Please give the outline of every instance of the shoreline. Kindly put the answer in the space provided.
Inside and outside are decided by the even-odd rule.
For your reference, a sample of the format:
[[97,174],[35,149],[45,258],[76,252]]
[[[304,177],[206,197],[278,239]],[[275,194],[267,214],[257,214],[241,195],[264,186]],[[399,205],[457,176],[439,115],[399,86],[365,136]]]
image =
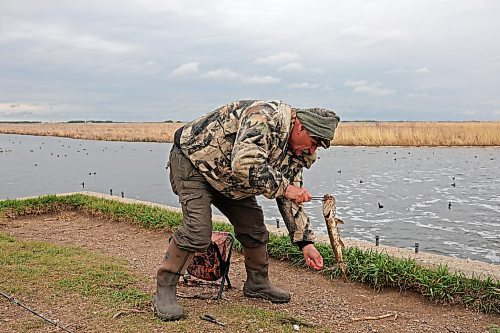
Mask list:
[[[445,264],[451,272],[458,273],[463,273],[466,277],[483,278],[489,277],[494,280],[500,281],[500,265],[469,259],[465,259],[436,254],[420,251],[416,253],[412,250],[405,248],[400,248],[383,245],[376,246],[372,242],[347,238],[342,238],[346,247],[357,247],[364,250],[371,250],[384,253],[395,258],[409,258],[413,259],[418,263],[426,267],[434,268]],[[177,212],[182,212],[180,208],[170,206],[151,202],[128,198],[123,198],[107,194],[88,191],[81,191],[77,192],[59,193],[55,196],[67,196],[77,194],[81,194],[109,200],[113,200],[124,203],[141,204],[160,208]],[[285,227],[278,228],[273,225],[265,224],[269,232],[278,235],[286,235],[287,231]],[[327,234],[317,234],[317,242],[329,244],[329,239]],[[213,221],[226,223],[230,223],[225,216],[217,215],[213,214]],[[15,200],[21,200],[31,198],[38,198],[39,196],[18,198]]]

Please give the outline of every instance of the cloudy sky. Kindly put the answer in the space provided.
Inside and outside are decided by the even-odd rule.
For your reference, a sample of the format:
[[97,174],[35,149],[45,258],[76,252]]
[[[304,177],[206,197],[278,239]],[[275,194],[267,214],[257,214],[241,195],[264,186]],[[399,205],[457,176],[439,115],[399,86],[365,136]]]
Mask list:
[[279,99],[298,107],[322,107],[336,110],[343,120],[500,120],[500,2],[476,0],[368,0],[340,1],[258,0],[246,1],[136,0],[104,1],[1,0],[0,23],[0,120],[26,120],[63,121],[81,119],[124,121],[141,121],[190,120],[225,103],[241,99]]

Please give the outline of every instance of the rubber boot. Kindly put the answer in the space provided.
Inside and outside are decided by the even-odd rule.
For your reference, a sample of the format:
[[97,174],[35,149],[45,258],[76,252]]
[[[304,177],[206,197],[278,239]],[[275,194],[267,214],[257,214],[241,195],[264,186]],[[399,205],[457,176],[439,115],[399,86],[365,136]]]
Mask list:
[[157,291],[152,301],[152,307],[156,316],[165,321],[170,321],[182,319],[184,313],[183,308],[177,301],[176,294],[178,280],[190,263],[193,257],[194,253],[182,250],[177,245],[173,239],[172,240],[167,249],[165,256],[160,265],[157,272]]
[[268,258],[267,245],[265,244],[257,248],[245,248],[243,249],[245,260],[245,264],[247,275],[247,279],[243,288],[243,292],[246,297],[267,299],[273,303],[286,303],[290,301],[291,295],[289,292],[275,286],[270,282],[268,274],[268,267],[269,263]]

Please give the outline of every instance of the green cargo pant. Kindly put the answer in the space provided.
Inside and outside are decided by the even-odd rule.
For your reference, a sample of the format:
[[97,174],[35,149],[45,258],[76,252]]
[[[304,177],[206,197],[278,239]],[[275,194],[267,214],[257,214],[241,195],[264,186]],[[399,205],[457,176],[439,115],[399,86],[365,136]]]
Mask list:
[[234,227],[236,237],[244,247],[255,248],[268,243],[269,234],[265,226],[262,208],[258,204],[255,196],[238,200],[227,198],[215,190],[196,169],[188,158],[184,156],[180,149],[174,145],[170,153],[169,160],[170,182],[173,192],[178,195],[183,214],[183,221],[181,227],[174,232],[173,237],[180,248],[187,251],[196,252],[204,251],[208,246],[211,240],[212,228],[212,212],[211,205],[217,207],[229,220]]

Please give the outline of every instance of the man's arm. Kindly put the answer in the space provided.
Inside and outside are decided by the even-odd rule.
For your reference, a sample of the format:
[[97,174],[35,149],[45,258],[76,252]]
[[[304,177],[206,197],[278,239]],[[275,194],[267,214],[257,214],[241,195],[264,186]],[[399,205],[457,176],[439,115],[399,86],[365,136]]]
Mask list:
[[302,168],[297,168],[294,172],[292,167],[289,171],[293,173],[293,179],[287,190],[287,193],[291,187],[295,193],[301,193],[300,190],[306,191],[306,194],[302,193],[301,195],[308,198],[300,202],[290,197],[281,198],[277,199],[278,207],[287,227],[292,243],[298,246],[302,251],[307,265],[316,270],[323,268],[323,258],[314,245],[315,237],[314,233],[311,227],[310,221],[301,202],[311,201],[310,193],[306,189],[302,188],[303,183],[302,172]]
[[284,198],[277,198],[276,200],[281,214],[289,233],[290,238],[293,244],[297,245],[302,251],[307,265],[313,269],[318,270],[323,268],[323,258],[314,245],[315,237],[308,218],[302,205],[297,204],[291,200]]

